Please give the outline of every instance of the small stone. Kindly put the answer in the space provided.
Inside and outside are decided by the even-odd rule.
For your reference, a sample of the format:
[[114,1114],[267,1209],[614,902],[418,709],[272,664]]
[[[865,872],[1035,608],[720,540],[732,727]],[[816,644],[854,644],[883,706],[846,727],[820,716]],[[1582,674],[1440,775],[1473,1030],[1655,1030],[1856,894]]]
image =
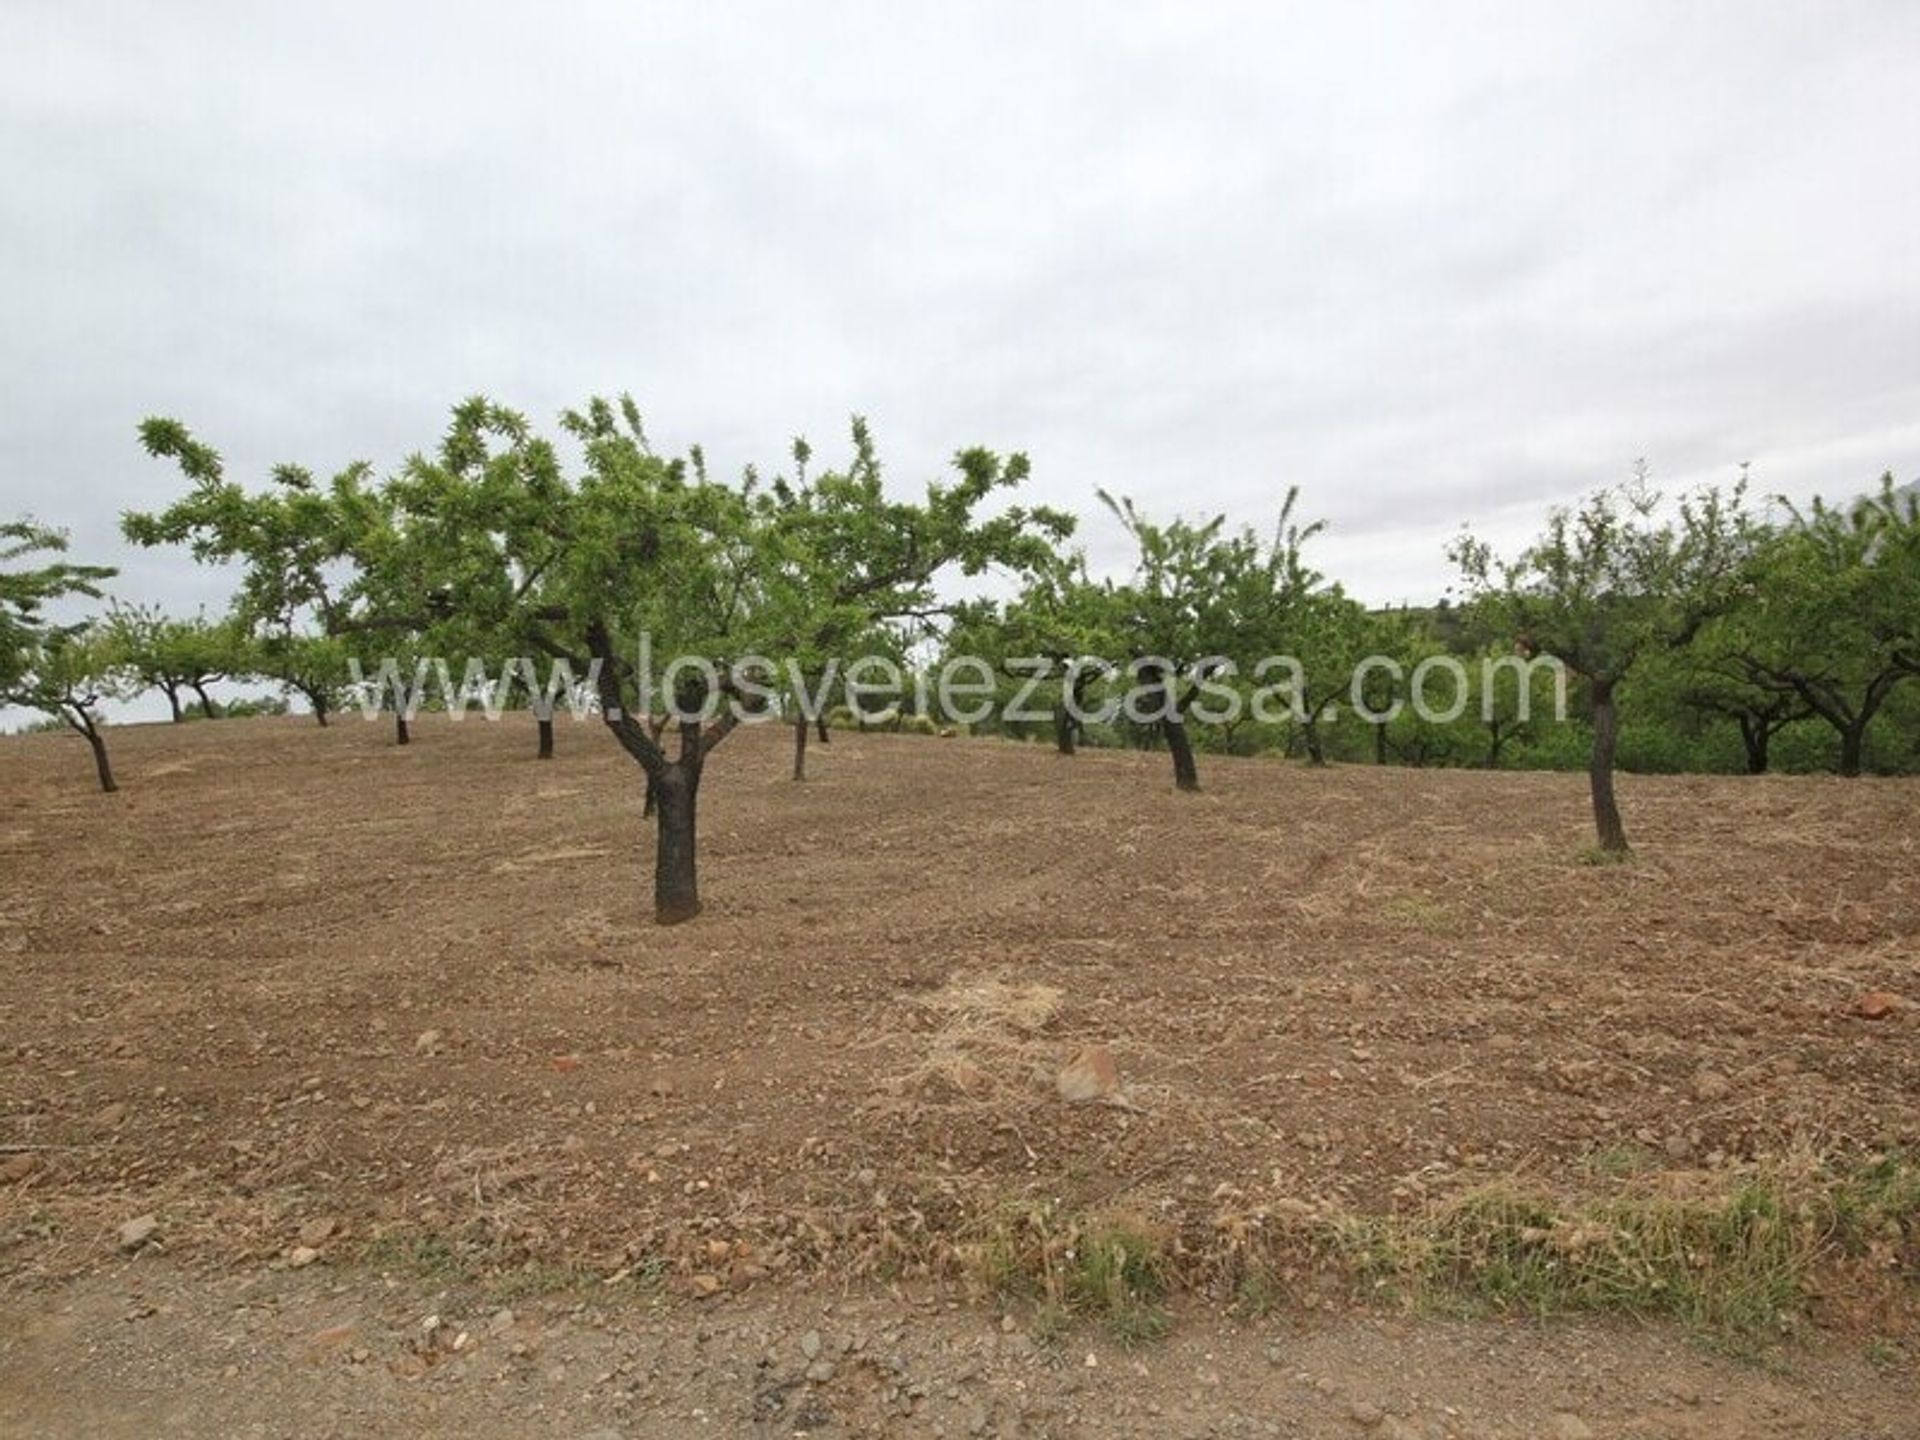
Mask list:
[[123,1102],[112,1102],[96,1112],[92,1118],[92,1122],[95,1128],[105,1130],[118,1128],[127,1118],[130,1108]]
[[120,1248],[124,1251],[133,1252],[142,1248],[154,1238],[158,1230],[158,1221],[156,1216],[150,1213],[129,1220],[120,1226],[118,1234]]
[[803,1356],[810,1361],[818,1357],[822,1348],[822,1338],[818,1330],[810,1330],[802,1335],[799,1344]]
[[991,1412],[986,1404],[977,1402],[969,1408],[966,1423],[967,1433],[972,1436],[984,1435],[991,1421]]
[[1725,1075],[1704,1068],[1695,1075],[1692,1085],[1693,1094],[1697,1100],[1703,1103],[1714,1103],[1726,1099],[1732,1092],[1732,1083]]
[[489,1333],[496,1336],[502,1335],[511,1330],[516,1322],[515,1312],[509,1308],[502,1308],[493,1314],[488,1324]]
[[1559,1412],[1551,1417],[1549,1434],[1552,1440],[1593,1440],[1594,1433],[1590,1427],[1577,1416],[1569,1412]]
[[319,1252],[315,1247],[301,1245],[290,1248],[286,1253],[286,1259],[290,1268],[304,1268],[314,1263],[319,1257]]
[[336,1221],[330,1217],[321,1217],[307,1221],[301,1226],[297,1235],[302,1246],[319,1247],[335,1233]]
[[1362,1400],[1354,1400],[1349,1407],[1349,1417],[1357,1424],[1367,1428],[1380,1427],[1386,1418],[1383,1410],[1378,1406]]
[[1867,1020],[1878,1020],[1890,1017],[1900,1009],[1902,1003],[1899,996],[1887,991],[1870,991],[1860,997],[1854,1005],[1854,1014]]
[[1093,1045],[1083,1049],[1057,1074],[1056,1087],[1060,1098],[1070,1104],[1088,1103],[1105,1099],[1113,1095],[1119,1088],[1119,1075],[1111,1051],[1104,1045]]
[[0,1184],[14,1184],[26,1179],[40,1168],[41,1161],[39,1155],[29,1152],[21,1152],[8,1156],[0,1165]]
[[746,1291],[757,1281],[764,1278],[768,1272],[764,1267],[748,1262],[740,1262],[731,1267],[728,1277],[729,1288],[737,1293]]
[[836,1372],[836,1365],[831,1360],[821,1359],[809,1365],[805,1372],[805,1377],[810,1383],[823,1384],[831,1381]]
[[438,1053],[443,1037],[442,1032],[436,1027],[420,1032],[415,1041],[416,1054],[431,1055]]

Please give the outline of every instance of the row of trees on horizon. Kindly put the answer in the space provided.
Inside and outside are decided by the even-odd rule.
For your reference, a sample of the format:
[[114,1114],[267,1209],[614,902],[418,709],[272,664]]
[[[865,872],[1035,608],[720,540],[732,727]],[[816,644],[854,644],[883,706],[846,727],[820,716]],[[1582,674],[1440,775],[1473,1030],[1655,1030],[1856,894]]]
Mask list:
[[[1743,482],[1663,503],[1642,471],[1548,516],[1540,536],[1510,557],[1465,532],[1449,548],[1464,583],[1460,601],[1418,610],[1369,611],[1308,559],[1322,523],[1305,519],[1291,490],[1269,530],[1146,513],[1126,497],[1097,492],[1132,540],[1135,562],[1124,579],[1095,577],[1072,542],[1074,515],[1018,502],[1027,460],[974,447],[914,499],[890,490],[868,427],[856,418],[845,463],[822,470],[800,440],[779,474],[714,477],[697,447],[682,457],[656,453],[632,400],[595,400],[562,416],[558,439],[541,435],[518,413],[477,398],[457,406],[440,440],[383,477],[361,462],[325,479],[286,464],[260,489],[229,479],[217,452],[169,418],[142,423],[144,448],[181,470],[187,490],[166,508],[122,516],[123,533],[139,546],[185,545],[197,561],[236,565],[240,583],[229,613],[216,620],[113,604],[93,619],[56,624],[48,608],[103,595],[113,571],[66,560],[64,535],[26,519],[0,527],[0,701],[39,709],[87,738],[103,789],[114,789],[99,705],[144,689],[165,694],[174,719],[222,713],[207,690],[218,679],[266,679],[300,695],[321,725],[350,695],[349,657],[479,656],[497,671],[510,656],[545,656],[595,679],[600,720],[641,770],[658,827],[654,909],[664,923],[698,913],[694,820],[702,771],[739,716],[689,722],[640,709],[635,637],[648,632],[656,653],[714,656],[722,691],[737,690],[729,661],[760,654],[782,661],[777,704],[794,726],[793,778],[804,778],[809,732],[825,738],[834,662],[856,654],[895,655],[906,668],[968,654],[1050,703],[1056,747],[1127,743],[1166,749],[1176,789],[1200,787],[1198,754],[1267,752],[1399,764],[1587,765],[1601,850],[1628,849],[1612,777],[1622,757],[1644,769],[1767,769],[1782,755],[1797,769],[1920,771],[1920,582],[1920,498],[1884,479],[1877,495],[1761,520]],[[1555,658],[1575,680],[1576,718],[1555,726],[1519,668],[1500,669],[1448,725],[1404,707],[1406,678],[1429,656],[1492,657],[1517,653]],[[1203,686],[1252,686],[1221,657],[1296,656],[1304,679],[1287,720],[1208,723],[1193,708]],[[1147,695],[1154,722],[1087,726],[1075,714],[1103,686]],[[994,570],[1012,578],[1011,600],[951,599],[950,580]],[[536,716],[539,756],[554,754],[553,692],[529,684],[518,697]],[[679,706],[697,711],[706,681],[683,675]],[[868,723],[859,693],[840,688],[841,716]],[[393,705],[396,742],[409,742],[405,705]],[[1083,657],[1121,661],[1124,672],[1103,674]]]

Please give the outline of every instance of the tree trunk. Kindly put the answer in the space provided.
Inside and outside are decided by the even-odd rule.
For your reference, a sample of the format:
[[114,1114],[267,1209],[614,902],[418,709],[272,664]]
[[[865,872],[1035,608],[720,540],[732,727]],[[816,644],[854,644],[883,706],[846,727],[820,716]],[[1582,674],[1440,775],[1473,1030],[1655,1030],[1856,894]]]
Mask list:
[[101,788],[104,793],[114,793],[118,787],[112,772],[105,742],[97,730],[90,730],[85,734],[92,751]]
[[1757,775],[1766,773],[1769,767],[1769,751],[1772,731],[1766,720],[1742,715],[1737,718],[1746,755],[1747,773]]
[[1486,722],[1489,733],[1488,747],[1484,761],[1484,769],[1498,769],[1506,738],[1499,721]]
[[184,712],[179,699],[179,686],[163,682],[160,686],[168,701],[170,708],[172,723],[181,723],[184,719]]
[[816,718],[817,735],[819,742],[824,745],[830,743],[830,732],[826,713],[823,709]]
[[1165,737],[1173,764],[1176,788],[1181,791],[1194,792],[1200,789],[1191,743],[1179,707],[1175,676],[1164,669],[1151,666],[1147,672],[1152,677],[1153,693],[1158,702],[1159,722],[1147,730],[1150,735],[1157,731]]
[[1839,756],[1838,775],[1848,778],[1858,778],[1862,772],[1865,740],[1868,723],[1866,719],[1857,719],[1839,729],[1841,747]]
[[1076,750],[1075,739],[1076,720],[1064,700],[1054,707],[1055,736],[1057,751],[1061,756],[1073,756]]
[[1311,764],[1316,767],[1323,767],[1327,764],[1317,718],[1301,722],[1302,737],[1306,746]]
[[1617,716],[1613,694],[1613,681],[1597,681],[1593,681],[1593,744],[1590,763],[1590,779],[1593,808],[1599,847],[1606,854],[1625,855],[1629,847],[1614,790],[1614,769],[1617,746]]
[[308,696],[310,704],[318,725],[324,729],[328,726],[329,709],[325,696],[315,693]]
[[191,685],[198,697],[204,719],[211,720],[217,718],[215,706],[203,684],[196,681]]
[[650,787],[657,798],[657,837],[655,879],[655,917],[658,924],[671,925],[691,920],[700,912],[696,871],[696,804],[699,774],[681,762],[674,762],[662,769]]
[[797,709],[794,724],[794,735],[792,780],[802,782],[805,778],[805,762],[810,728],[812,723],[803,710]]
[[1184,722],[1176,717],[1169,717],[1163,724],[1174,768],[1176,789],[1196,793],[1200,788],[1193,751]]
[[1385,766],[1388,762],[1388,753],[1387,732],[1385,724],[1376,722],[1373,726],[1374,744],[1374,758],[1377,766]]
[[395,744],[402,746],[410,744],[410,726],[403,710],[396,709],[394,713],[395,723]]
[[[649,772],[646,784],[646,789],[643,807],[643,818],[653,817],[657,812],[659,800],[659,787],[655,777]],[[663,715],[649,717],[648,728],[650,736],[657,744],[671,716]]]
[[554,727],[552,718],[549,716],[536,719],[538,740],[537,759],[550,761],[554,753]]
[[92,752],[102,792],[111,793],[117,791],[118,787],[112,773],[105,742],[91,716],[81,707],[75,706],[70,709],[61,709],[61,718],[87,741]]

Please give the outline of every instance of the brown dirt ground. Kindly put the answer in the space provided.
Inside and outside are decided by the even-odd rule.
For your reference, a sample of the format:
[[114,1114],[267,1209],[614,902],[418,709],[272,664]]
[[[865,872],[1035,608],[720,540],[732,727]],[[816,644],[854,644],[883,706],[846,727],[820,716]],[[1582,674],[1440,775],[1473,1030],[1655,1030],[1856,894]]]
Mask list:
[[[466,1258],[657,1279],[666,1298],[734,1287],[777,1308],[785,1271],[856,1284],[936,1278],[980,1216],[1019,1201],[1123,1208],[1188,1235],[1283,1204],[1408,1211],[1501,1176],[1585,1191],[1625,1168],[1707,1173],[1772,1153],[1847,1154],[1920,1141],[1920,787],[1908,780],[1625,778],[1636,864],[1589,866],[1581,779],[1203,759],[1203,795],[1174,795],[1162,755],[1051,752],[999,742],[840,734],[789,784],[785,732],[744,729],[714,755],[701,797],[703,917],[673,930],[650,925],[638,771],[592,726],[560,726],[558,760],[539,764],[523,717],[501,725],[426,719],[403,751],[383,726],[292,719],[116,729],[120,795],[94,794],[84,749],[56,735],[0,741],[0,1156],[0,1260],[9,1290],[47,1296],[114,1259],[117,1225],[152,1211],[161,1241],[135,1263],[226,1275],[282,1263],[305,1221],[331,1220],[315,1275],[448,1243]],[[1125,1085],[1121,1104],[1068,1107],[1052,1096],[1054,1070],[1087,1043],[1110,1045]],[[1908,1001],[1879,1021],[1853,1011],[1875,989]],[[1920,1413],[1910,1375],[1890,1400]]]

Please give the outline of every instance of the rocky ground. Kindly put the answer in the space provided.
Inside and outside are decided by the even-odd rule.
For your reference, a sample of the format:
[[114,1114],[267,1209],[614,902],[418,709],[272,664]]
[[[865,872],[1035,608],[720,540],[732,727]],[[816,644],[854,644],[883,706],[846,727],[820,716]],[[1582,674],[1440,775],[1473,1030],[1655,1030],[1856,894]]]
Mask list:
[[870,1290],[777,1292],[698,1305],[604,1287],[513,1302],[323,1267],[200,1276],[148,1255],[10,1306],[0,1336],[0,1435],[121,1440],[437,1436],[605,1440],[695,1436],[1166,1437],[1337,1437],[1341,1440],[1764,1440],[1909,1440],[1920,1431],[1920,1377],[1878,1364],[1857,1346],[1813,1339],[1771,1365],[1720,1356],[1665,1329],[1615,1325],[1458,1322],[1349,1313],[1236,1321],[1199,1309],[1180,1315],[1168,1339],[1129,1350],[1087,1328],[1035,1335],[1034,1314]]

